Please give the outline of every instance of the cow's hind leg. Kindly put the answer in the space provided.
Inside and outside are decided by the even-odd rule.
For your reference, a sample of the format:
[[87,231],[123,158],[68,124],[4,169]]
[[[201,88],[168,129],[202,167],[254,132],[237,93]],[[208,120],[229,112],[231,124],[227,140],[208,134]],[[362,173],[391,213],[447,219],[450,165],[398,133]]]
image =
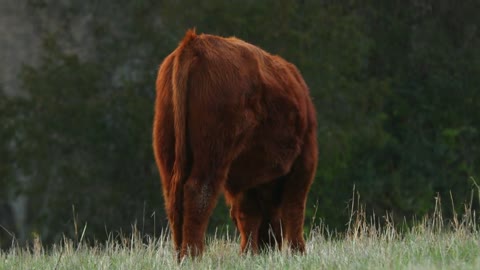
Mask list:
[[302,152],[293,165],[289,174],[285,177],[285,181],[283,193],[282,207],[282,221],[285,239],[292,251],[297,252],[304,253],[305,249],[305,243],[303,235],[303,229],[305,214],[305,210],[307,194],[312,183],[315,172],[317,157],[317,151],[315,138],[311,137],[304,145]]
[[194,168],[191,175],[184,184],[183,205],[183,233],[182,246],[179,259],[187,255],[197,256],[203,253],[204,247],[204,238],[209,219],[216,204],[217,199],[221,189],[225,181],[226,175],[225,171],[221,171],[208,175],[201,170],[197,170]]
[[[183,214],[182,247],[179,256],[181,258],[187,255],[195,256],[202,255],[204,248],[204,239],[209,219],[215,206],[220,193],[224,188],[232,158],[231,158],[232,151],[224,145],[222,139],[215,142],[211,141],[203,141],[203,144],[192,141],[193,154],[192,169],[189,177],[186,181],[183,187]],[[221,137],[213,134],[212,139]],[[192,137],[201,138],[204,136],[197,136],[192,135]]]

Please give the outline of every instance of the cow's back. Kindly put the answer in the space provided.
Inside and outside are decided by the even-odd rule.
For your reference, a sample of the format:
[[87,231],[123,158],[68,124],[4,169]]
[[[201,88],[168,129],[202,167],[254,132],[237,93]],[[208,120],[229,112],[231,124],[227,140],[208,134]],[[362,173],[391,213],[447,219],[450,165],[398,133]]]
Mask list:
[[[294,65],[279,57],[270,54],[253,45],[234,38],[224,38],[201,34],[190,46],[196,59],[190,70],[188,94],[189,102],[189,128],[192,150],[197,145],[202,143],[212,130],[222,129],[224,133],[235,134],[234,139],[227,143],[231,146],[229,178],[225,187],[232,193],[236,193],[255,185],[267,182],[288,172],[293,162],[300,152],[303,138],[309,125],[308,107],[312,106],[306,85]],[[212,112],[222,115],[222,121],[209,122],[205,114]]]

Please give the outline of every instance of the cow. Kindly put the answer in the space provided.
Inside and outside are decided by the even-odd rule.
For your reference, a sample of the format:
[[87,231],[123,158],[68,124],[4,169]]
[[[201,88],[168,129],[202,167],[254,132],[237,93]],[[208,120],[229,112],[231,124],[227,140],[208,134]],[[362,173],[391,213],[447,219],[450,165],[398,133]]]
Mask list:
[[287,246],[300,254],[305,251],[303,229],[307,194],[313,181],[317,164],[316,113],[306,84],[296,66],[284,60],[238,38],[196,33],[195,29],[190,29],[174,51],[165,58],[159,68],[156,84],[155,114],[153,124],[153,149],[161,180],[165,205],[175,249],[179,259],[201,255],[204,250],[204,239],[209,219],[219,196],[223,193],[230,210],[230,215],[241,236],[241,252],[257,253],[265,248]]

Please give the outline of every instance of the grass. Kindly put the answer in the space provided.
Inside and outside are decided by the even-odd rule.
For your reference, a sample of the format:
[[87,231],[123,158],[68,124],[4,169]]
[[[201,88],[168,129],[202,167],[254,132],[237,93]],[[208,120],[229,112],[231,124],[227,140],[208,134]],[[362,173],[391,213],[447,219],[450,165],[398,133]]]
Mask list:
[[0,269],[193,269],[197,270],[202,269],[480,269],[480,234],[476,221],[475,211],[466,206],[464,216],[458,217],[455,213],[451,221],[444,221],[438,207],[433,214],[422,219],[414,226],[398,232],[388,215],[379,219],[373,216],[368,218],[361,207],[352,213],[348,231],[344,234],[333,234],[323,226],[312,229],[307,238],[307,254],[303,256],[292,254],[287,250],[273,251],[257,256],[239,254],[239,240],[237,236],[225,235],[208,237],[207,242],[207,250],[200,260],[184,260],[181,264],[177,263],[168,237],[153,239],[147,236],[142,238],[138,233],[130,237],[119,236],[106,242],[93,245],[87,245],[81,241],[79,245],[68,239],[46,250],[39,241],[34,241],[31,248],[13,248],[7,252],[0,253]]

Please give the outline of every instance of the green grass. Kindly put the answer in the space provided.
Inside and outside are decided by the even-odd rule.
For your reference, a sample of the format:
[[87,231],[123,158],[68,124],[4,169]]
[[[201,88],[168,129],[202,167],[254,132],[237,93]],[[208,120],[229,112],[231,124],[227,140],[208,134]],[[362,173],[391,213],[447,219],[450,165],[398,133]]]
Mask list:
[[46,250],[38,241],[30,248],[14,248],[7,252],[0,253],[0,269],[193,269],[197,270],[202,269],[480,269],[480,232],[477,225],[475,212],[467,207],[465,213],[460,219],[455,215],[451,221],[444,221],[438,210],[430,216],[418,221],[416,225],[398,232],[388,215],[379,219],[375,217],[367,217],[362,209],[352,212],[348,231],[344,234],[333,234],[321,226],[311,230],[307,238],[307,254],[303,256],[290,254],[288,250],[273,251],[257,256],[239,254],[239,240],[237,236],[228,235],[212,236],[207,239],[207,250],[201,259],[193,260],[187,259],[178,265],[171,244],[167,236],[153,239],[146,236],[142,240],[138,233],[131,237],[117,237],[105,243],[90,245],[84,243],[76,244],[71,240],[66,239],[62,242]]
[[286,251],[269,253],[257,256],[240,256],[238,241],[228,240],[221,237],[209,239],[207,251],[201,259],[196,261],[187,260],[178,266],[169,241],[157,241],[143,244],[137,239],[127,239],[122,243],[109,243],[92,247],[82,245],[75,247],[72,241],[66,241],[46,253],[39,244],[30,250],[17,248],[0,255],[0,269],[65,269],[173,269],[177,268],[190,269],[480,269],[480,236],[478,232],[464,231],[436,232],[420,229],[400,236],[391,231],[386,231],[376,234],[367,233],[355,236],[351,235],[338,239],[328,239],[322,234],[315,232],[310,235],[307,246],[307,254],[303,256],[293,255]]

